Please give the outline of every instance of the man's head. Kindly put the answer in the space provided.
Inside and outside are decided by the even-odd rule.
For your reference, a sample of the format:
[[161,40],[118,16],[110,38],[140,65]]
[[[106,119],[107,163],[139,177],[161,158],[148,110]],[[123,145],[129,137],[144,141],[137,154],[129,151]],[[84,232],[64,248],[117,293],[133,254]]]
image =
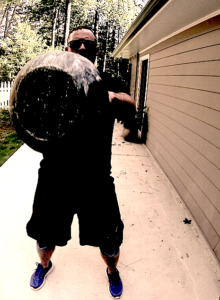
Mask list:
[[81,55],[85,57],[94,63],[95,59],[99,52],[99,48],[97,44],[96,38],[92,31],[88,27],[84,26],[81,26],[74,29],[73,30],[70,34],[68,40],[68,46],[65,50],[69,52],[73,52]]

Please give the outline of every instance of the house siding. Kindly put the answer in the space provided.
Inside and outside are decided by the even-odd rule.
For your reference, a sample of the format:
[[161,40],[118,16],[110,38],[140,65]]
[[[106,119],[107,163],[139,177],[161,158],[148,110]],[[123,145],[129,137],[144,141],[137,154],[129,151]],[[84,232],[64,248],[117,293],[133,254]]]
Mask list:
[[146,52],[142,55],[150,53],[150,61],[147,97],[148,115],[148,129],[146,145],[161,166],[188,207],[220,261],[220,142],[220,19],[218,18],[219,24],[214,23],[215,29],[209,27],[209,31],[196,34],[193,27],[191,37],[189,29],[185,38],[176,44],[171,44],[164,49],[158,50],[154,53]]

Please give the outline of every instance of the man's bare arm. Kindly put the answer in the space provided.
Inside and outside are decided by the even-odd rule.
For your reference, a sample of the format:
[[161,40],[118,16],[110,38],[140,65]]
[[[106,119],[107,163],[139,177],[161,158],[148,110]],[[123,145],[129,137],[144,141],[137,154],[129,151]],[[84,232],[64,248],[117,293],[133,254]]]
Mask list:
[[113,110],[113,111],[115,118],[124,122],[134,118],[134,117],[136,113],[135,100],[129,95],[125,93],[118,93],[110,92],[109,90],[109,102],[111,103]]
[[133,142],[137,142],[138,136],[138,130],[137,123],[135,117],[136,111],[135,100],[129,95],[125,93],[119,93],[109,92],[109,102],[111,103],[113,111],[115,118],[124,123],[124,128],[122,134],[125,140]]

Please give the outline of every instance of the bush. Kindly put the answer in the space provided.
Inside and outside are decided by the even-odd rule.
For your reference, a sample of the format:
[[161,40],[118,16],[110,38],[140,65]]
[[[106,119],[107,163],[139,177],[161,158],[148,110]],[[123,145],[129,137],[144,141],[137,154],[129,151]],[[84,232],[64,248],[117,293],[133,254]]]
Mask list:
[[1,47],[1,51],[2,55],[0,57],[0,81],[13,81],[17,74],[24,65],[30,60],[38,55],[52,50],[52,48],[47,46],[41,37],[39,37],[36,30],[32,30],[28,23],[18,23],[15,33],[12,34],[8,37],[3,40]]

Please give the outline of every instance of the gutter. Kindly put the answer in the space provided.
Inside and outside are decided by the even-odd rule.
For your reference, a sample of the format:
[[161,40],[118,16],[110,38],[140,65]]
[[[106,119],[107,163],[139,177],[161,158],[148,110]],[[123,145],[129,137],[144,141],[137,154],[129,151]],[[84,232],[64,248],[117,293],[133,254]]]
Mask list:
[[144,7],[142,11],[137,17],[130,27],[120,43],[111,55],[115,57],[124,49],[127,44],[142,27],[160,10],[165,3],[169,1],[170,0],[149,0]]

